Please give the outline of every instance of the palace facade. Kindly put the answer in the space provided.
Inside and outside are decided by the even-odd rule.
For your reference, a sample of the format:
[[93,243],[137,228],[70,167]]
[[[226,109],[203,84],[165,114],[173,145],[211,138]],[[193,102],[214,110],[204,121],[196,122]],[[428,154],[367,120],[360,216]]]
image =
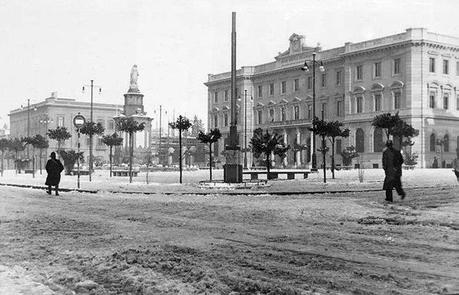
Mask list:
[[[309,129],[313,116],[313,71],[305,72],[300,69],[306,61],[310,61],[315,52],[317,61],[323,63],[324,71],[316,67],[315,84],[316,96],[315,115],[320,118],[323,114],[325,120],[340,120],[350,131],[350,137],[337,140],[335,149],[337,163],[341,163],[340,153],[345,147],[353,146],[360,155],[360,162],[367,168],[381,168],[381,153],[386,139],[383,131],[372,126],[371,121],[377,114],[398,112],[400,117],[419,131],[419,135],[413,139],[414,143],[409,152],[418,154],[418,167],[431,167],[435,159],[447,167],[459,152],[459,38],[434,33],[422,28],[414,28],[398,34],[357,43],[348,42],[341,47],[325,50],[318,46],[306,46],[304,36],[293,34],[289,39],[289,48],[275,57],[275,61],[255,66],[245,66],[237,71],[238,121],[239,142],[242,148],[249,145],[253,130],[257,128],[268,129],[284,136],[284,140],[291,147],[283,164],[278,158],[275,164],[290,167],[308,167],[310,163],[310,151],[311,133]],[[208,128],[219,128],[225,137],[229,135],[230,115],[230,72],[209,75],[205,84],[208,88]],[[222,159],[221,152],[224,148],[223,139],[215,150]],[[320,166],[322,156],[318,151],[317,159]],[[249,152],[249,165],[255,164]],[[320,147],[320,139],[316,138],[316,147]]]

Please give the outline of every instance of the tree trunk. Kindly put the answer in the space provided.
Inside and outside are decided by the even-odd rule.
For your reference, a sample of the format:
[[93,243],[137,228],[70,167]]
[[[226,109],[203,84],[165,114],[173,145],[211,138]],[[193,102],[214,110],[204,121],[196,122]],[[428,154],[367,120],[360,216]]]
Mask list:
[[212,181],[212,150],[211,148],[212,144],[210,141],[209,146],[209,165],[210,177],[210,181]]
[[110,177],[112,177],[112,146],[110,146],[109,156],[110,166]]
[[270,170],[270,161],[271,163],[270,154],[272,153],[267,153],[266,155],[266,159],[267,175],[267,179],[269,180],[271,179]]
[[42,150],[40,147],[39,158],[39,163],[40,175],[42,175]]
[[133,132],[129,133],[129,149],[130,147],[129,156],[129,182],[132,183],[132,171],[133,153]]
[[179,129],[179,181],[181,185],[182,183],[182,135],[182,131],[183,130]]
[[323,167],[324,179],[324,183],[326,183],[326,155],[325,146],[326,148],[325,140],[325,136],[322,136],[322,145],[323,161]]
[[32,152],[32,173],[34,179],[35,177],[35,148],[33,145]]
[[335,179],[335,157],[334,159],[335,155],[334,153],[335,143],[335,139],[333,136],[332,141],[332,152],[331,165],[332,179]]
[[18,173],[18,151],[15,151],[15,162],[14,160],[15,164],[15,169],[17,175]]

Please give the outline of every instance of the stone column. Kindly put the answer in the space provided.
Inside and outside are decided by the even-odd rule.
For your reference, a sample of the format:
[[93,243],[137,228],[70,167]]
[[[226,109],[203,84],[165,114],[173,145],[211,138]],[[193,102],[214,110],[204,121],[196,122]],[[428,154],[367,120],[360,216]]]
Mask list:
[[[288,135],[286,129],[284,129],[283,132],[283,138],[285,146],[289,145],[288,144]],[[283,165],[285,168],[288,164],[288,150],[286,154],[286,155],[283,160]]]
[[[297,151],[296,152],[296,166],[297,168],[301,166],[301,150]],[[298,145],[301,145],[301,136],[299,128],[297,128],[296,131],[296,141]]]

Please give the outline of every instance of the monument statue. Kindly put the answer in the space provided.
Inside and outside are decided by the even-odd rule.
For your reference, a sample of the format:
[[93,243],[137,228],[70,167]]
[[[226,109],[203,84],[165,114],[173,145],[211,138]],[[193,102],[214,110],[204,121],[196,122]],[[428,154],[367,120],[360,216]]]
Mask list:
[[137,83],[138,77],[139,73],[138,75],[137,65],[133,65],[132,70],[131,68],[130,81],[130,90],[138,90],[138,85]]

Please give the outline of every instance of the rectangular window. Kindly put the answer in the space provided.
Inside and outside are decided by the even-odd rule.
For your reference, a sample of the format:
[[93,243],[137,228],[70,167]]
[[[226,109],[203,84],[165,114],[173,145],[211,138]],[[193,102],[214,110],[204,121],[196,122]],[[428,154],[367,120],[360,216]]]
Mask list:
[[307,107],[307,117],[308,119],[312,119],[312,107],[313,106],[309,105]]
[[217,103],[218,101],[218,93],[216,90],[214,93],[214,103]]
[[434,91],[430,92],[429,99],[429,107],[433,109],[434,107],[435,109],[435,104],[436,92],[432,92]]
[[294,79],[294,91],[298,91],[299,89],[299,79]]
[[286,81],[282,81],[281,84],[281,92],[282,94],[286,93]]
[[218,126],[218,116],[216,115],[214,115],[214,128],[217,128]]
[[443,109],[447,110],[449,106],[449,94],[445,93],[443,99]]
[[261,98],[262,96],[262,85],[259,85],[258,88],[258,97]]
[[356,112],[358,113],[362,113],[363,109],[363,98],[362,96],[358,96],[356,99]]
[[322,118],[327,118],[327,103],[322,103],[321,108],[321,114]]
[[374,111],[381,111],[381,95],[382,94],[378,93],[374,95]]
[[228,114],[224,114],[224,125],[225,127],[228,126]]
[[111,130],[116,129],[114,128],[115,126],[114,121],[113,120],[109,120],[108,123],[108,129]]
[[295,120],[299,120],[299,106],[295,106],[294,109],[294,118]]
[[400,73],[400,58],[396,58],[398,59],[394,59],[393,66],[394,64],[393,70],[393,74],[395,75]]
[[362,80],[363,78],[363,65],[358,65],[356,68],[356,80]]
[[270,96],[274,95],[274,83],[270,83],[269,90],[269,95],[272,95]]
[[443,74],[449,74],[449,61],[447,60],[443,60]]
[[258,110],[258,124],[262,124],[262,110]]
[[395,110],[400,109],[401,105],[401,93],[399,92],[394,92],[393,96],[394,98],[394,108]]
[[374,63],[374,77],[376,78],[381,77],[381,62],[378,62]]
[[64,116],[58,116],[57,125],[59,127],[64,127]]
[[338,116],[342,116],[342,112],[343,108],[342,107],[343,101],[337,101],[336,104],[336,115]]
[[326,75],[324,72],[321,76],[321,87],[326,87]]
[[312,88],[312,77],[310,76],[308,77],[307,78],[307,88],[310,89]]
[[285,107],[281,107],[281,121],[285,121],[286,120],[286,116]]
[[270,109],[269,112],[270,121],[273,122],[274,122],[275,116],[274,109]]
[[336,74],[336,84],[337,86],[341,85],[341,79],[342,73],[341,71],[337,71]]
[[429,72],[434,73],[435,71],[435,58],[431,57],[429,59]]
[[341,154],[342,150],[342,140],[340,139],[336,139],[336,148],[335,153],[337,154]]
[[225,102],[228,101],[228,90],[225,90],[224,94],[224,98]]

